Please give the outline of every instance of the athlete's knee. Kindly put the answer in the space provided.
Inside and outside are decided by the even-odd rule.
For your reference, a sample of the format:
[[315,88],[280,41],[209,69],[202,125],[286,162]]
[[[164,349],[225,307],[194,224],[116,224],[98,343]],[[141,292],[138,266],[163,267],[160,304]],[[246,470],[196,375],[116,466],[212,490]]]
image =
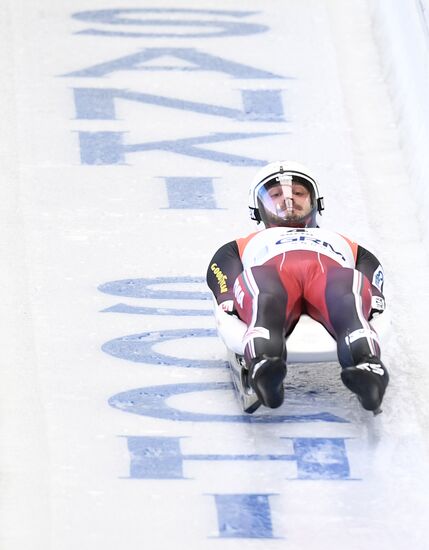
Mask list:
[[258,326],[259,327],[250,327],[244,336],[243,340],[245,344],[245,356],[247,364],[252,359],[256,357],[268,356],[273,357],[286,357],[285,340],[285,336],[284,329],[279,326],[273,327],[269,330],[266,328]]

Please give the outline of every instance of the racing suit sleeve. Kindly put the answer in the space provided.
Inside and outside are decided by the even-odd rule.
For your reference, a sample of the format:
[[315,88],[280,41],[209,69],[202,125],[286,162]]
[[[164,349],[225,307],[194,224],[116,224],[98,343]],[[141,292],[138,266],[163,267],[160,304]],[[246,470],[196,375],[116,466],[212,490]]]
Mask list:
[[215,297],[218,304],[222,303],[229,300],[233,300],[234,296],[233,291],[233,286],[236,278],[243,270],[243,265],[241,261],[238,245],[236,241],[231,241],[220,248],[215,254],[209,264],[206,279],[208,285]]
[[383,268],[376,256],[360,245],[358,247],[356,261],[356,268],[368,278],[372,286],[372,306],[371,317],[384,311],[385,307],[385,300],[383,292],[384,284],[384,273]]

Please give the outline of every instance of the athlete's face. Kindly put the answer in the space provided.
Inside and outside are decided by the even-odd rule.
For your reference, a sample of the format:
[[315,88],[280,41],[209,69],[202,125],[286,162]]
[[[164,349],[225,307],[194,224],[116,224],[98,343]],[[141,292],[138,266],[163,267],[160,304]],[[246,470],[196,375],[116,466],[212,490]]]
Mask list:
[[298,183],[286,184],[288,185],[280,184],[272,187],[267,191],[273,204],[276,214],[280,216],[283,214],[290,220],[302,218],[310,213],[312,209],[310,193],[304,185]]

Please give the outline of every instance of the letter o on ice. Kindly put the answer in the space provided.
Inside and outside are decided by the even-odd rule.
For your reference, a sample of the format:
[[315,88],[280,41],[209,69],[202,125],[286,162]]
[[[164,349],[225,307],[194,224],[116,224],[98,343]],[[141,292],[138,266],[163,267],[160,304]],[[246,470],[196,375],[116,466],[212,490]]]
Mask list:
[[225,361],[217,360],[189,359],[162,354],[152,348],[157,344],[173,340],[198,338],[205,337],[217,337],[217,333],[215,329],[176,329],[174,330],[168,330],[154,331],[124,336],[109,341],[102,345],[102,350],[107,354],[133,362],[196,368],[208,368],[225,367]]
[[[225,422],[258,424],[277,423],[298,423],[321,422],[348,423],[348,421],[330,413],[293,414],[289,415],[279,414],[259,414],[255,415],[245,414],[212,414],[205,412],[186,411],[168,405],[168,399],[180,395],[219,390],[228,391],[234,391],[233,384],[226,382],[209,382],[207,383],[188,383],[153,386],[133,389],[114,395],[109,399],[109,405],[124,412],[155,418],[179,421],[202,422]],[[201,396],[201,405],[208,408],[207,399]]]
[[122,411],[150,417],[180,421],[205,422],[266,423],[278,423],[297,420],[292,417],[268,415],[264,416],[258,415],[234,414],[230,415],[202,413],[180,410],[168,405],[167,400],[171,397],[182,394],[219,390],[233,390],[233,384],[222,382],[210,382],[208,383],[188,383],[154,386],[134,389],[114,395],[109,400],[109,405]]

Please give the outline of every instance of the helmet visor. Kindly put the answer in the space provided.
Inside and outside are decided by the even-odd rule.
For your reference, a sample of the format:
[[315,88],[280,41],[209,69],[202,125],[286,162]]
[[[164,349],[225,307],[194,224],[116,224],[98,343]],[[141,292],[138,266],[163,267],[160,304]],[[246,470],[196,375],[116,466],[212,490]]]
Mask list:
[[257,197],[259,210],[262,220],[267,227],[274,226],[285,226],[296,227],[315,226],[316,207],[315,194],[311,184],[301,178],[296,178],[289,175],[282,175],[266,183],[259,189]]

